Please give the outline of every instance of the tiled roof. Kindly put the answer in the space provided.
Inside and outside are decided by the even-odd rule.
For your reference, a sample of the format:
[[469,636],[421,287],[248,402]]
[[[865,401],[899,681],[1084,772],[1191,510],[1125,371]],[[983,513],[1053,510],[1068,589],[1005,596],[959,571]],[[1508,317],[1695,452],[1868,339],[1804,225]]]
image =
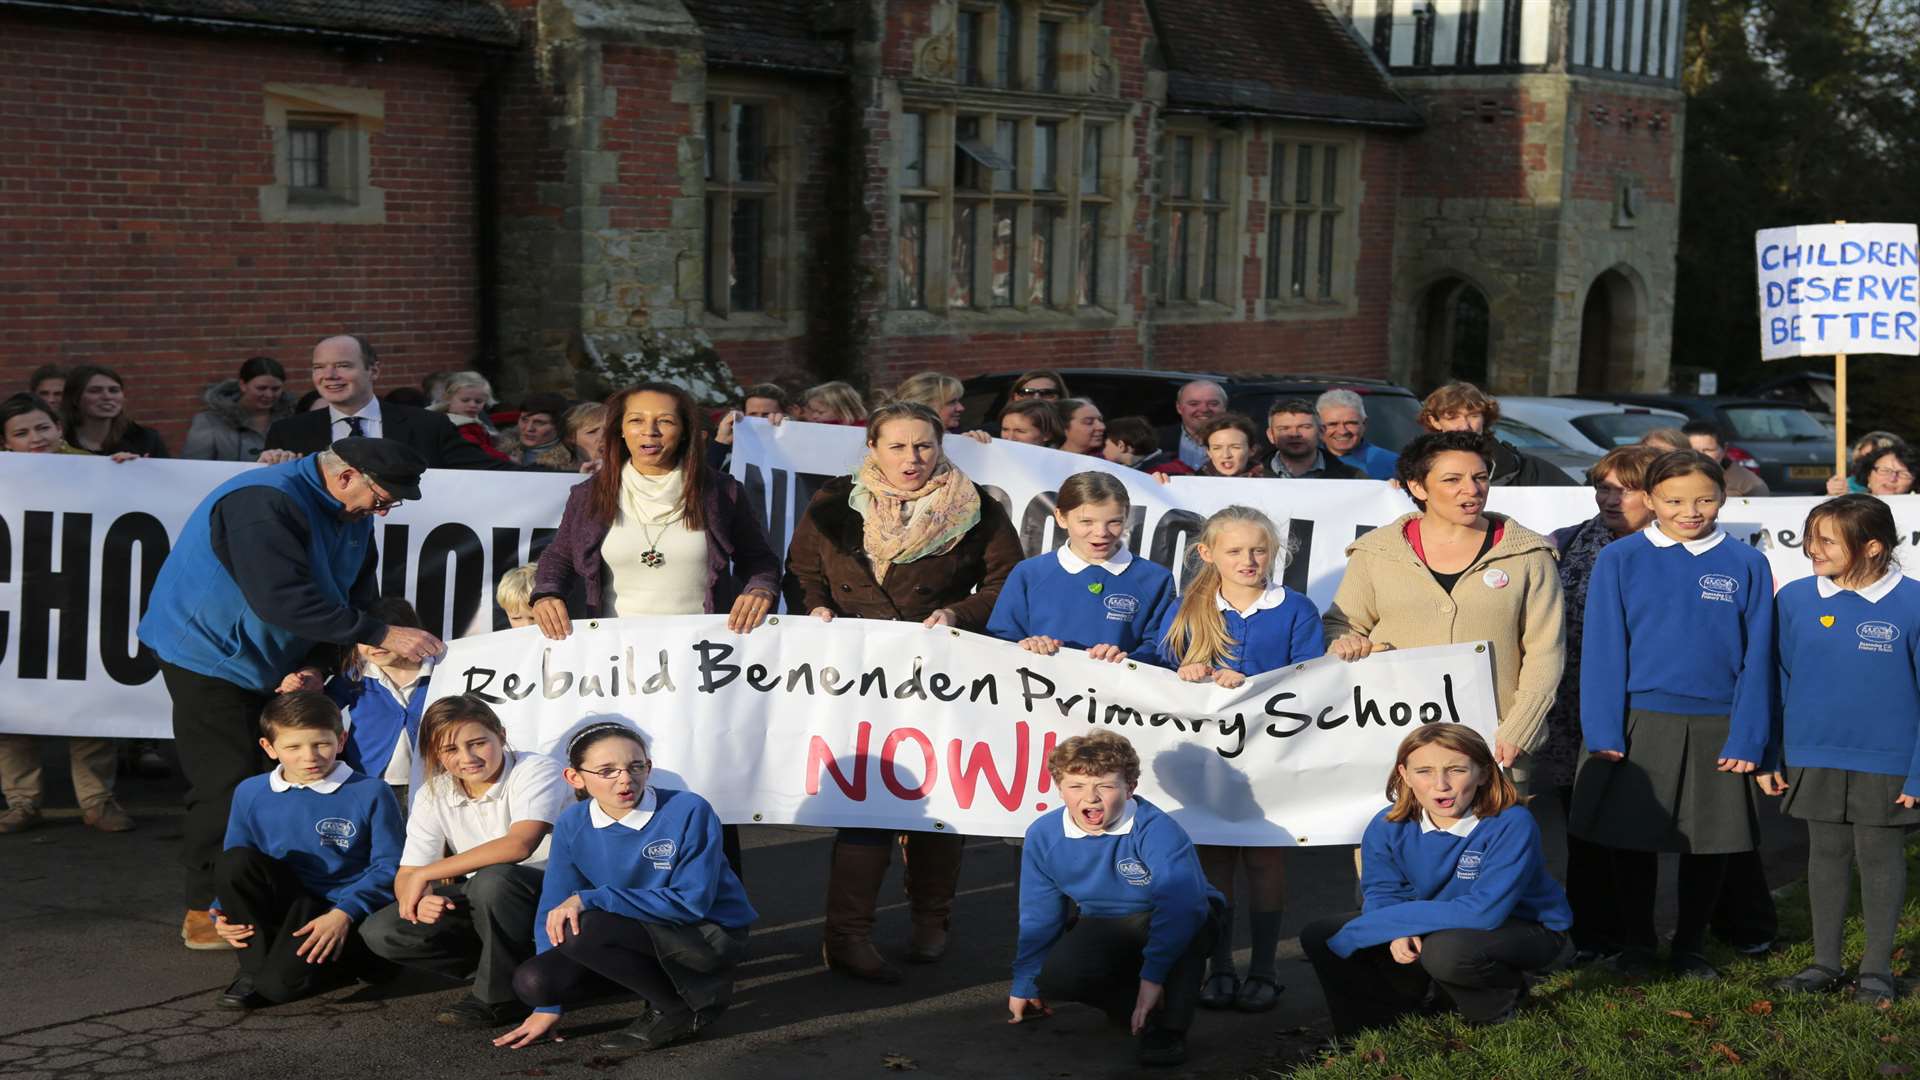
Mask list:
[[721,65],[825,74],[845,74],[849,66],[844,41],[822,34],[815,26],[813,12],[819,5],[815,0],[685,0],[687,8],[704,31],[709,59]]
[[361,33],[459,41],[491,45],[514,45],[520,38],[514,22],[492,0],[59,0],[65,7],[160,19],[210,19],[271,27]]
[[1419,112],[1397,94],[1363,46],[1319,0],[1150,0],[1167,58],[1169,106],[1377,126],[1416,127],[1423,123]]

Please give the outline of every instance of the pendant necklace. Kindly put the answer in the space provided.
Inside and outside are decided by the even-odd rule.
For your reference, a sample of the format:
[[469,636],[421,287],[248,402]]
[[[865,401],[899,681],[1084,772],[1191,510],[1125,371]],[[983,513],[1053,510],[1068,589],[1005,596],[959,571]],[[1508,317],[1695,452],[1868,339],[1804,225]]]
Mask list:
[[638,557],[643,566],[652,569],[659,568],[664,565],[665,555],[657,549],[659,540],[664,538],[665,531],[681,518],[682,514],[676,513],[664,521],[658,523],[660,531],[657,535],[650,531],[646,522],[641,521],[636,517],[635,524],[639,527],[648,546]]

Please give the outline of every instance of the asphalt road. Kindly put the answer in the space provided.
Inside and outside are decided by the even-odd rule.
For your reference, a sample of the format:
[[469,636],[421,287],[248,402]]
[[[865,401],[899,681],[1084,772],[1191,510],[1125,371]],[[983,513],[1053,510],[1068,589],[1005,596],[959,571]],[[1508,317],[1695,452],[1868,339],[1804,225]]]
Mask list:
[[[1189,1038],[1191,1061],[1182,1069],[1145,1071],[1134,1065],[1130,1040],[1091,1009],[1064,1005],[1051,1021],[1008,1026],[1004,1007],[1014,936],[1018,850],[994,838],[969,841],[954,922],[956,945],[943,964],[910,968],[907,983],[876,987],[831,974],[819,961],[820,915],[830,835],[821,829],[746,827],[747,885],[761,916],[732,1009],[696,1043],[633,1059],[591,1050],[589,1036],[621,1027],[638,1012],[632,1001],[575,1010],[561,1027],[565,1040],[519,1051],[496,1050],[479,1033],[438,1027],[430,1018],[464,989],[423,976],[382,987],[339,990],[308,1001],[238,1015],[212,1008],[213,997],[234,974],[232,954],[187,952],[179,943],[178,781],[122,779],[122,800],[141,822],[134,833],[109,837],[84,827],[70,809],[36,831],[0,839],[0,1077],[67,1078],[126,1075],[163,1080],[213,1078],[610,1076],[737,1078],[744,1080],[868,1076],[1085,1078],[1155,1076],[1242,1078],[1310,1057],[1327,1037],[1318,989],[1291,936],[1309,919],[1353,907],[1351,848],[1302,848],[1289,858],[1290,897],[1279,975],[1288,988],[1277,1011],[1263,1015],[1203,1013]],[[1804,866],[1803,833],[1770,817],[1768,866],[1775,879],[1791,877]],[[897,960],[909,927],[897,862],[884,896],[878,940]],[[49,747],[49,802],[71,806],[61,747]]]

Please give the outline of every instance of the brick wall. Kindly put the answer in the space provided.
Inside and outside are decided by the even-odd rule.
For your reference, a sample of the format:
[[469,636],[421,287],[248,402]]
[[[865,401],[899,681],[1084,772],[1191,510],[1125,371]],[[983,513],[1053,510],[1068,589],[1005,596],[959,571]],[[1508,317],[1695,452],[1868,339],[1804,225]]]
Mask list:
[[1430,125],[1408,144],[1408,176],[1412,195],[1457,198],[1527,198],[1529,177],[1545,173],[1549,166],[1547,135],[1541,128],[1558,104],[1535,96],[1522,86],[1499,86],[1487,88],[1418,93]]
[[[122,25],[58,24],[34,18],[0,14],[0,232],[8,251],[0,273],[0,385],[12,391],[38,363],[105,362],[127,377],[131,416],[159,427],[176,448],[206,383],[231,376],[244,356],[265,352],[300,372],[317,337],[347,329],[368,335],[382,351],[381,385],[414,384],[425,371],[471,366],[476,339],[471,94],[481,75],[476,61],[393,47],[380,63],[359,63],[325,49],[264,38],[221,38]],[[270,81],[364,87],[385,92],[385,125],[371,138],[371,184],[386,190],[386,225],[264,224],[260,217],[257,187],[273,182],[273,160],[261,88]]]
[[1570,179],[1570,196],[1611,202],[1616,196],[1616,178],[1625,174],[1640,178],[1647,200],[1672,204],[1678,200],[1675,186],[1680,139],[1676,116],[1680,99],[1670,91],[1639,94],[1581,86],[1571,97],[1575,160]]

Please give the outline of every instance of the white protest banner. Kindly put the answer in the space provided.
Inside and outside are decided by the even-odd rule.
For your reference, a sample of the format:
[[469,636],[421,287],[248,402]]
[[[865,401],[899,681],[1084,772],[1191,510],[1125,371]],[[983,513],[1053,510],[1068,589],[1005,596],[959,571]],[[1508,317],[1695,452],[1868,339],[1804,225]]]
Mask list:
[[[163,738],[171,734],[170,704],[153,657],[133,636],[153,580],[185,519],[211,489],[246,465],[144,459],[117,465],[96,457],[0,453],[0,731]],[[1176,570],[1208,513],[1233,502],[1253,504],[1273,515],[1287,540],[1281,579],[1325,607],[1344,569],[1343,549],[1357,535],[1412,508],[1405,495],[1374,481],[1176,479],[1169,486],[1102,460],[1000,441],[986,446],[955,436],[946,442],[956,461],[1007,505],[1029,555],[1052,549],[1064,540],[1050,519],[1053,495],[1067,475],[1090,468],[1111,470],[1128,485],[1133,501],[1132,550]],[[573,475],[429,471],[421,500],[403,505],[376,525],[381,589],[414,600],[428,630],[451,637],[505,626],[491,599],[500,574],[537,556],[558,524]],[[825,480],[858,464],[863,446],[859,429],[753,420],[740,423],[733,467],[767,520],[776,551],[783,551],[796,514]],[[1726,531],[1768,553],[1778,583],[1808,574],[1799,536],[1813,498],[1734,500],[1721,514]],[[1541,532],[1588,519],[1595,511],[1590,492],[1575,488],[1494,489],[1490,506]],[[1920,496],[1891,497],[1909,571],[1920,572],[1920,560],[1908,555],[1920,534]]]
[[1410,727],[1432,722],[1465,722],[1491,739],[1494,711],[1490,663],[1481,643],[1388,653],[1351,665],[1329,657],[1250,679],[1236,690],[1183,682],[1162,668],[1094,661],[1074,650],[1046,658],[982,635],[910,624],[782,616],[748,635],[730,633],[719,615],[575,622],[570,638],[550,643],[533,627],[462,639],[454,644],[431,682],[434,699],[469,691],[487,696],[515,746],[561,755],[570,733],[598,720],[624,719],[647,735],[658,784],[699,792],[731,823],[805,824],[1019,836],[1036,814],[1060,803],[1044,764],[1056,742],[1094,730],[1114,730],[1132,741],[1142,760],[1141,794],[1174,815],[1199,843],[1285,845],[1353,843],[1379,807],[1397,746]]
[[1920,238],[1914,224],[1848,223],[1757,230],[1755,238],[1763,359],[1869,353],[1920,355]]

